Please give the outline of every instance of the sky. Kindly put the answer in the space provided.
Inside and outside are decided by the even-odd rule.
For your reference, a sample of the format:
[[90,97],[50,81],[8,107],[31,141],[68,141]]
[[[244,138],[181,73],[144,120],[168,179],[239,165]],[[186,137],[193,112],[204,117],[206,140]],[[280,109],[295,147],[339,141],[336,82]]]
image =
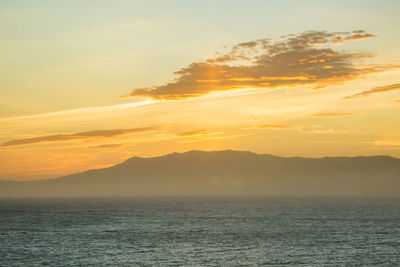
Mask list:
[[299,0],[235,1],[13,1],[2,0],[0,6],[0,179],[21,181],[51,178],[86,170],[111,166],[133,156],[148,157],[191,150],[244,150],[281,156],[313,157],[387,155],[400,158],[400,20],[398,16],[400,1],[303,1]]

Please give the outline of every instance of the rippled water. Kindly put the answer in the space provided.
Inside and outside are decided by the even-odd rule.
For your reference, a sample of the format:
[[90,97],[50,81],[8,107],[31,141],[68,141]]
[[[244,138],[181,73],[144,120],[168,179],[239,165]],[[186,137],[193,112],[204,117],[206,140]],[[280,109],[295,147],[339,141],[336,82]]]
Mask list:
[[272,198],[160,198],[80,199],[0,200],[0,266],[65,265],[184,265],[188,266],[203,265],[343,265],[400,266],[400,199],[318,198]]

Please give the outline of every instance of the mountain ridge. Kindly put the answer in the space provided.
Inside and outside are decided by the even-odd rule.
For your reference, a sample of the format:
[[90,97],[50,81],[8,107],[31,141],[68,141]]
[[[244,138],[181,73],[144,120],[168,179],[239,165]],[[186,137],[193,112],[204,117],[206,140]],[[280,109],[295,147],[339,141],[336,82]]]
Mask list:
[[247,151],[224,150],[218,151],[206,151],[193,150],[181,153],[172,153],[161,156],[144,158],[135,156],[115,165],[105,168],[89,170],[52,179],[47,179],[23,182],[0,180],[0,197],[71,196],[126,196],[149,195],[278,195],[359,195],[400,196],[400,159],[387,156],[326,157],[319,158],[281,157],[268,154],[258,154]]

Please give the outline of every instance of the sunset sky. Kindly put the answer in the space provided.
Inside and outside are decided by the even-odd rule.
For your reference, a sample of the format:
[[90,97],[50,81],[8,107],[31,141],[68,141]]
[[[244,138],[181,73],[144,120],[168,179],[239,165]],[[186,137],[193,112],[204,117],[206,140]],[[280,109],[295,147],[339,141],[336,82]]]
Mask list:
[[282,156],[297,156],[308,157],[386,155],[400,158],[400,1],[301,1],[295,0],[243,1],[26,1],[2,0],[0,6],[0,180],[30,180],[56,177],[89,169],[107,167],[133,156],[147,157],[191,150],[245,150]]

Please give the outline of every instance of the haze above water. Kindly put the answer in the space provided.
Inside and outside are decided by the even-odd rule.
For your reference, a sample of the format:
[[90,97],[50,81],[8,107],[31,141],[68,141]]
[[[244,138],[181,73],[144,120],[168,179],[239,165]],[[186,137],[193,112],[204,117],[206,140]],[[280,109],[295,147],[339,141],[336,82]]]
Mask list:
[[351,265],[374,266],[381,265],[394,266],[400,264],[400,198],[315,198],[249,197],[191,198],[184,198],[54,199],[0,199],[0,265],[10,266],[17,265],[120,265],[156,265],[165,266],[184,265],[188,266],[242,265]]

